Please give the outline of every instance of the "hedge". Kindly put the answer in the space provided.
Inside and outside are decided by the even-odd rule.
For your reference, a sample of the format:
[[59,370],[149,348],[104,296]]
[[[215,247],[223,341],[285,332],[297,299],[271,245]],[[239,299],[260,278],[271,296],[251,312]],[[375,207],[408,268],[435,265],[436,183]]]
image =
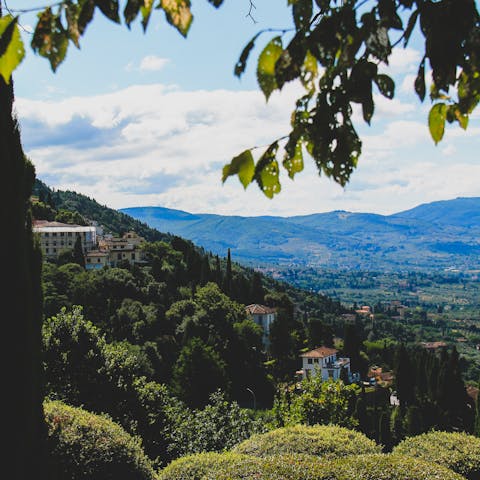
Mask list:
[[48,431],[47,446],[49,469],[51,479],[85,480],[95,478],[106,480],[114,479],[137,480],[152,480],[156,477],[150,462],[144,453],[139,439],[131,436],[120,426],[109,419],[86,411],[80,408],[72,407],[58,401],[45,401],[44,406],[45,417]]
[[343,457],[327,460],[304,454],[275,455],[263,458],[257,457],[250,457],[237,454],[214,454],[208,453],[194,455],[175,461],[160,474],[160,480],[308,480],[446,480],[466,480],[462,476],[440,465],[430,464],[426,462],[406,456],[389,454],[375,454]]
[[202,453],[189,455],[180,458],[173,461],[159,472],[159,480],[173,480],[200,479],[209,474],[216,469],[220,470],[232,468],[234,470],[238,469],[242,466],[245,468],[257,468],[263,462],[260,458],[228,452],[224,453],[210,452]]
[[423,459],[427,461],[445,466],[471,480],[480,480],[480,438],[464,433],[456,432],[447,432],[434,431],[405,439],[400,444],[395,447],[394,452],[401,454],[408,455]]
[[271,455],[294,453],[299,453],[313,455],[325,458],[331,458],[357,454],[380,453],[381,447],[361,433],[343,427],[326,425],[317,425],[311,426],[297,425],[290,427],[286,427],[255,435],[236,446],[232,451],[239,453],[263,457]]

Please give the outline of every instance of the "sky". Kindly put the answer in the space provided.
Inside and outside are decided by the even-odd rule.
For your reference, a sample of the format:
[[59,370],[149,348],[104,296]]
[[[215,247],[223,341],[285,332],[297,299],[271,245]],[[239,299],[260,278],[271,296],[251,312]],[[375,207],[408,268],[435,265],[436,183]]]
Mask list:
[[[288,132],[290,114],[302,89],[296,82],[289,84],[266,101],[256,82],[255,61],[261,49],[274,34],[266,33],[261,36],[251,56],[245,75],[240,80],[233,75],[233,68],[243,47],[257,31],[266,28],[282,28],[292,26],[289,9],[277,0],[254,0],[253,22],[248,15],[250,0],[228,0],[217,10],[205,0],[192,0],[194,20],[186,40],[167,24],[161,11],[154,11],[147,32],[136,22],[131,29],[108,22],[98,11],[81,42],[80,51],[71,45],[64,63],[53,74],[47,60],[35,55],[28,45],[35,19],[32,15],[21,15],[22,35],[27,46],[26,58],[14,74],[15,107],[20,123],[24,149],[35,166],[38,177],[51,187],[85,194],[103,204],[116,209],[137,206],[160,206],[192,212],[250,216],[263,215],[291,216],[336,210],[390,214],[432,201],[480,195],[478,151],[480,129],[479,112],[473,114],[466,133],[455,124],[447,126],[443,141],[436,146],[428,133],[427,120],[430,103],[428,99],[422,104],[413,92],[413,83],[421,56],[421,42],[415,38],[407,48],[398,47],[384,71],[394,77],[396,84],[395,100],[388,100],[375,93],[376,109],[371,126],[365,125],[358,110],[355,124],[363,142],[363,153],[348,185],[344,188],[319,175],[311,159],[305,159],[305,170],[290,181],[285,170],[281,172],[282,192],[272,200],[265,197],[254,183],[245,190],[235,176],[221,183],[222,166],[248,147],[267,145]],[[14,4],[18,9],[41,5],[46,2],[23,0]]]

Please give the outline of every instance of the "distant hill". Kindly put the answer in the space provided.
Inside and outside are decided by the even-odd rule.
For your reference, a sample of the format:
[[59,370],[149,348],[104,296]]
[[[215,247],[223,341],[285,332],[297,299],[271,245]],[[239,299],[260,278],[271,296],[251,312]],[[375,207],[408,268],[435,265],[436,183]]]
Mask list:
[[207,214],[196,214],[159,207],[139,207],[122,209],[121,211],[159,230],[187,238],[210,251],[224,256],[229,247],[238,261],[260,266],[307,266],[337,269],[347,268],[352,269],[392,271],[417,269],[424,270],[451,268],[466,269],[480,268],[480,198],[460,198],[420,205],[412,209],[387,216],[375,214],[338,211],[301,216],[285,217],[265,216],[253,217],[226,216]]

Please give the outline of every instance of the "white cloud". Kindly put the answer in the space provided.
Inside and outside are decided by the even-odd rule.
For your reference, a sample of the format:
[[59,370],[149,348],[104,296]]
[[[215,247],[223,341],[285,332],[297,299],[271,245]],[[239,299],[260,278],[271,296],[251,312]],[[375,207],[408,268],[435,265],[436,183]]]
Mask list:
[[268,214],[291,215],[338,209],[361,211],[394,212],[428,200],[479,194],[477,181],[480,170],[473,162],[478,128],[473,121],[468,131],[448,137],[448,147],[457,149],[455,164],[442,154],[430,139],[425,119],[416,120],[412,104],[376,98],[377,105],[375,127],[362,136],[364,142],[363,155],[348,187],[343,189],[324,177],[320,178],[312,160],[305,158],[305,169],[292,182],[282,170],[282,193],[272,201],[263,196],[254,184],[245,193],[237,178],[231,178],[221,185],[221,169],[234,155],[252,146],[264,146],[289,131],[290,114],[299,91],[297,85],[288,85],[281,94],[275,93],[267,104],[259,91],[183,91],[162,85],[135,86],[108,94],[89,97],[73,97],[60,101],[37,101],[17,99],[16,103],[27,153],[34,163],[39,177],[55,188],[75,190],[115,208],[146,205],[160,205],[189,211],[249,215]]
[[168,62],[169,64],[169,59],[160,57],[153,55],[148,55],[143,58],[140,63],[139,68],[142,71],[158,71],[162,69]]

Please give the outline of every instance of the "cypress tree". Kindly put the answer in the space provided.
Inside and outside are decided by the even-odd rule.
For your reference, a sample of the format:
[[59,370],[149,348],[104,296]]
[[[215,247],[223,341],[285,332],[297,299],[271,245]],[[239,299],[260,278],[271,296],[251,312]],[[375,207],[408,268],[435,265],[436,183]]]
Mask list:
[[76,263],[84,268],[85,268],[85,259],[83,250],[82,246],[81,237],[77,235],[76,240],[74,245],[73,254],[73,262]]
[[476,402],[476,408],[475,425],[474,432],[476,436],[480,437],[480,380],[478,384],[479,390],[479,391]]
[[378,442],[385,447],[384,448],[387,452],[391,451],[392,445],[392,437],[390,429],[390,420],[389,415],[385,410],[381,414],[379,421],[378,434]]
[[400,400],[402,409],[414,402],[414,381],[415,377],[412,373],[412,367],[408,353],[404,345],[403,344],[398,347],[395,362],[395,382],[397,391],[397,395]]
[[42,404],[41,371],[41,338],[42,300],[40,279],[41,269],[41,253],[33,237],[30,210],[30,199],[35,175],[33,166],[26,159],[22,148],[18,123],[12,112],[13,99],[13,82],[7,85],[0,76],[0,154],[3,182],[1,190],[3,244],[4,257],[2,265],[5,281],[2,287],[5,300],[2,304],[2,335],[5,340],[2,347],[3,383],[9,390],[3,395],[4,405],[2,432],[5,439],[3,454],[4,461],[3,469],[10,472],[10,478],[17,480],[45,478],[43,466],[44,452],[44,428]]
[[258,272],[254,272],[252,276],[250,287],[249,297],[250,297],[249,303],[258,303],[260,304],[264,302],[264,297],[265,293],[263,288],[261,276]]
[[402,411],[400,407],[394,407],[391,413],[390,420],[390,429],[392,440],[392,444],[395,445],[402,441],[405,435],[404,432],[404,420],[402,415]]
[[224,290],[227,295],[231,295],[232,285],[232,272],[231,257],[231,253],[230,248],[228,248],[227,257],[226,271],[225,278]]

